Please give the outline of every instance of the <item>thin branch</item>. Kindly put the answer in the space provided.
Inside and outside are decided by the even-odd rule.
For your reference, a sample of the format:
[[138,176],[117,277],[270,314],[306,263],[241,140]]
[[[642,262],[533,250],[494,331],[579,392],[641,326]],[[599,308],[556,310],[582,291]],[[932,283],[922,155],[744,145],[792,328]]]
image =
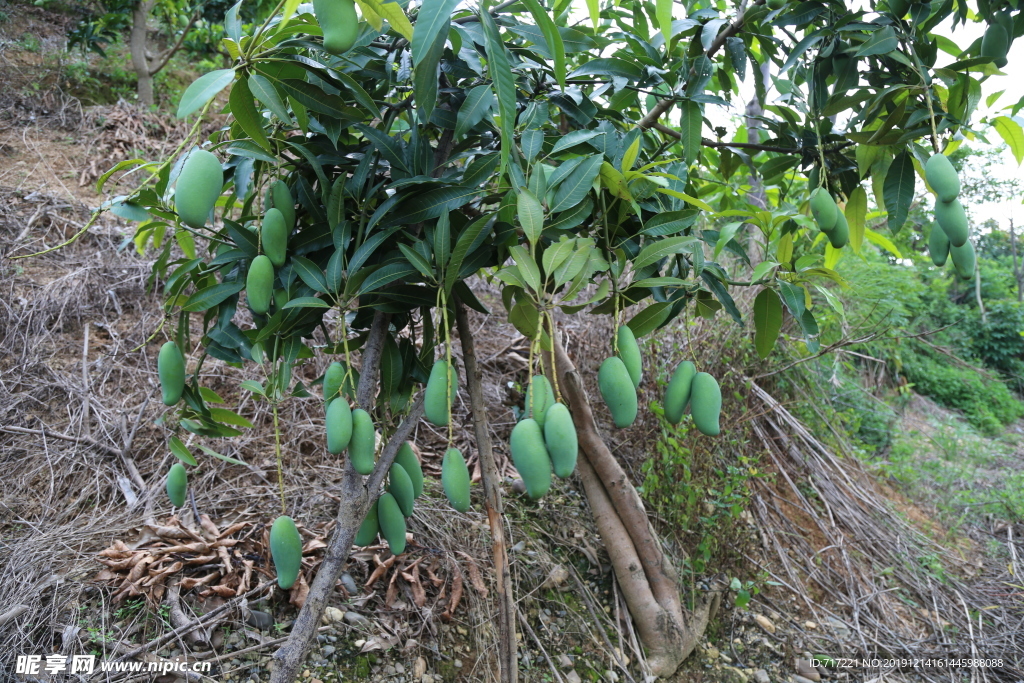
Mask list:
[[74,443],[83,443],[96,448],[110,455],[117,456],[121,454],[120,450],[100,442],[90,437],[78,437],[56,432],[46,429],[32,429],[14,426],[0,425],[0,432],[38,435],[50,437]]
[[157,58],[155,65],[149,66],[149,75],[153,76],[163,69],[176,52],[181,48],[188,33],[202,14],[196,11],[183,31],[176,43]]
[[815,354],[795,361],[779,369],[750,378],[751,382],[781,373],[795,366],[818,358],[840,348],[851,345],[864,343],[872,341],[878,338],[883,333],[879,332],[855,339],[847,339],[841,340],[821,349]]
[[[701,141],[702,146],[714,148],[730,148],[745,149],[785,154],[801,154],[810,149],[816,149],[816,147],[787,147],[750,143],[745,143],[714,141],[703,137]],[[680,132],[659,122],[655,122],[651,127],[678,140],[682,137]],[[854,143],[849,142],[836,144],[825,151],[834,152],[853,145]]]

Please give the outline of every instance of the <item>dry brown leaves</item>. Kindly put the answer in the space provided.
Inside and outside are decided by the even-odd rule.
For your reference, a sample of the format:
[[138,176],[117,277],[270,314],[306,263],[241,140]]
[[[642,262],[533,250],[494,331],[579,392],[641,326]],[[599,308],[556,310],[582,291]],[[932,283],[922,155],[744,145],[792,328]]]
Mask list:
[[[106,567],[94,576],[94,581],[116,587],[113,601],[118,602],[130,597],[143,596],[152,606],[159,605],[172,578],[178,582],[182,591],[193,590],[201,598],[217,597],[228,598],[241,595],[260,583],[260,576],[270,579],[275,577],[269,551],[269,524],[257,521],[239,521],[220,528],[206,515],[202,515],[198,530],[189,526],[173,516],[166,525],[146,525],[141,528],[136,539],[129,544],[120,539],[98,554],[98,561]],[[298,607],[302,606],[308,593],[308,584],[304,575],[312,572],[321,559],[318,552],[326,546],[324,539],[329,529],[310,530],[299,526],[300,534],[304,535],[303,558],[303,572],[290,592],[289,600]]]

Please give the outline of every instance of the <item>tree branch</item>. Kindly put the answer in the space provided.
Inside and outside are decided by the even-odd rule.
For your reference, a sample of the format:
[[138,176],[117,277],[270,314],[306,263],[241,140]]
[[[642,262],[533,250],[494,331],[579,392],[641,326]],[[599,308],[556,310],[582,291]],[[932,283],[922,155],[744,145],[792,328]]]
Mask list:
[[[714,141],[703,137],[701,141],[702,146],[714,148],[730,148],[745,149],[785,154],[802,154],[807,150],[816,150],[816,147],[785,147],[752,143],[745,143]],[[682,137],[680,132],[659,122],[655,122],[651,127],[678,140]],[[853,142],[846,142],[837,144],[827,149],[826,152],[834,152],[852,146]]]
[[377,311],[374,316],[368,337],[361,355],[361,374],[356,396],[356,405],[365,409],[373,406],[379,373],[379,362],[382,351],[384,340],[390,321],[390,315],[381,311]]
[[188,33],[202,14],[197,10],[191,17],[189,22],[183,31],[175,44],[163,53],[155,60],[156,64],[149,67],[149,72],[150,76],[154,76],[164,67],[177,51],[181,48]]

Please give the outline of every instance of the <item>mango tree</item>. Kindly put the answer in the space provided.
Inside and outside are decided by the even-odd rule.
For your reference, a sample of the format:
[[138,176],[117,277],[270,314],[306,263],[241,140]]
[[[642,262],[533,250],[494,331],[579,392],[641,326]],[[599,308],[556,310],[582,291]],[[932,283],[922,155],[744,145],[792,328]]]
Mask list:
[[[169,404],[181,395],[173,428],[216,439],[239,433],[229,414],[210,406],[199,376],[204,363],[257,364],[266,380],[242,384],[276,413],[282,401],[316,401],[292,370],[318,353],[336,360],[323,379],[327,446],[345,462],[336,529],[289,640],[277,653],[273,681],[293,681],[353,542],[383,536],[401,554],[419,466],[402,448],[423,413],[453,436],[450,402],[467,388],[485,476],[494,464],[466,309],[486,310],[466,281],[480,273],[499,285],[508,320],[530,341],[530,396],[511,438],[512,455],[531,496],[543,495],[555,475],[578,474],[655,675],[670,675],[696,646],[715,596],[683,608],[677,575],[652,528],[638,493],[602,438],[589,399],[558,332],[560,316],[610,315],[617,330],[598,378],[616,428],[633,422],[644,369],[635,341],[687,314],[752,326],[758,355],[770,355],[787,317],[808,354],[818,352],[816,307],[835,305],[827,284],[846,284],[833,268],[843,254],[890,242],[869,219],[869,192],[893,233],[903,228],[918,182],[937,192],[938,241],[964,277],[973,275],[973,252],[955,174],[944,158],[964,139],[996,132],[1024,155],[1017,103],[992,120],[975,121],[985,79],[999,75],[1010,42],[1024,30],[1015,2],[981,2],[975,14],[964,3],[896,0],[853,10],[840,1],[723,2],[516,0],[470,7],[455,0],[425,0],[417,5],[373,0],[317,0],[309,6],[283,0],[268,19],[243,32],[236,5],[224,22],[235,66],[203,75],[183,94],[178,114],[199,117],[226,104],[229,122],[208,140],[190,139],[173,159],[146,165],[150,180],[110,206],[121,215],[143,220],[134,239],[140,246],[165,234],[155,266],[167,295]],[[670,420],[681,421],[687,404],[700,432],[718,434],[721,397],[716,380],[700,370],[700,354],[676,371],[666,402]],[[274,559],[281,587],[294,580],[294,535],[283,490]],[[457,510],[469,504],[464,455],[451,448],[444,458],[444,489]],[[963,47],[934,31],[945,20],[986,22],[985,38]],[[709,120],[737,103],[741,83],[752,83],[751,123],[722,128]],[[758,290],[747,320],[729,292],[744,286]],[[500,542],[500,492],[491,488],[484,499]],[[515,655],[507,647],[501,654],[503,681],[515,678]],[[174,435],[170,448],[192,467],[193,456]],[[454,333],[460,335],[465,367],[454,366]],[[503,602],[502,629],[515,631],[509,606]],[[289,477],[278,448],[278,478]],[[375,453],[374,430],[382,432],[384,447]]]

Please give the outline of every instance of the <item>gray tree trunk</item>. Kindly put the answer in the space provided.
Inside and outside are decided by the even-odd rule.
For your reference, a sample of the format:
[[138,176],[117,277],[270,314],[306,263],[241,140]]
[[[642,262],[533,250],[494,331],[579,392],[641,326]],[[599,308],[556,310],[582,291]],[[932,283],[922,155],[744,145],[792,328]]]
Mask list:
[[155,3],[155,0],[140,0],[134,7],[132,15],[133,20],[129,43],[129,48],[132,65],[137,77],[137,90],[139,102],[147,107],[154,105],[153,80],[152,68],[147,57],[148,17]]

